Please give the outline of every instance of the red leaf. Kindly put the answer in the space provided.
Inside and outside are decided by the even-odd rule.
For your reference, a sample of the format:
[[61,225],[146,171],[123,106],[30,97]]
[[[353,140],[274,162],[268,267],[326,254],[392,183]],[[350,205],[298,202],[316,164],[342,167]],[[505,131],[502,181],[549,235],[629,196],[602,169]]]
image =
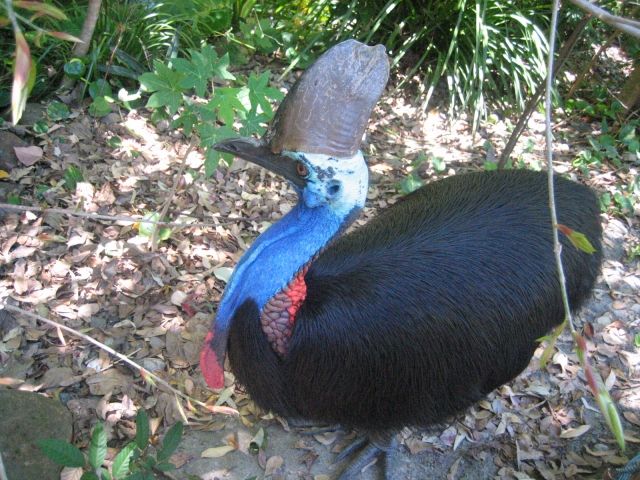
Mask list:
[[182,309],[188,317],[193,317],[196,313],[196,311],[192,304],[186,301],[181,303],[181,307]]
[[35,146],[30,146],[28,147],[14,147],[15,153],[18,159],[22,164],[26,166],[30,166],[34,164],[40,160],[43,155],[43,151],[41,147]]
[[14,29],[14,33],[16,44],[16,56],[14,66],[14,76],[12,90],[12,123],[17,124],[21,117],[25,107],[28,94],[30,89],[29,85],[30,75],[33,66],[29,46],[22,32],[18,29]]
[[65,20],[68,18],[63,11],[56,7],[52,5],[36,1],[18,0],[13,0],[14,7],[26,9],[31,11],[35,11],[40,16],[44,15],[48,15],[54,18],[61,20]]
[[84,43],[81,39],[65,32],[53,31],[47,31],[46,33],[49,35],[59,39],[65,40],[77,43]]
[[560,232],[567,236],[571,243],[578,249],[590,254],[595,253],[595,249],[585,235],[570,228],[562,224],[558,224],[557,227]]

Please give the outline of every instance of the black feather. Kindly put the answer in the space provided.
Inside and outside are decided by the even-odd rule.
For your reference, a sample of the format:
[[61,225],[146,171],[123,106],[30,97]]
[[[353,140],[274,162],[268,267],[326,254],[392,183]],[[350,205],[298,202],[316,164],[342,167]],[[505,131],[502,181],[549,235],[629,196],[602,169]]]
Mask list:
[[[459,175],[432,183],[412,193],[359,229],[336,240],[316,259],[306,275],[307,297],[298,313],[287,356],[282,360],[273,353],[260,327],[258,307],[249,300],[236,312],[230,328],[229,355],[234,373],[258,404],[279,414],[369,429],[393,429],[408,425],[425,425],[437,422],[468,407],[484,395],[518,375],[528,364],[540,338],[563,321],[563,311],[553,254],[546,174],[519,170]],[[556,195],[559,222],[586,235],[598,252],[591,255],[579,250],[563,238],[563,259],[572,309],[577,309],[589,295],[601,265],[601,230],[597,200],[591,189],[557,176]]]

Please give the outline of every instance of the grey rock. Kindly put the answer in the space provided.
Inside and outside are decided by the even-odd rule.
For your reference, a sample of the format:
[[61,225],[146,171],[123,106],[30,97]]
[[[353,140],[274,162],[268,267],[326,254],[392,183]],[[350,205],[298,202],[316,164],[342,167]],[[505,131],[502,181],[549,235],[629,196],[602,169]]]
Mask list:
[[7,171],[7,172],[18,166],[18,160],[15,154],[14,147],[24,147],[29,145],[25,141],[13,133],[6,131],[0,131],[0,169]]
[[[289,480],[310,479],[322,474],[334,479],[346,465],[342,463],[333,463],[336,454],[331,451],[340,439],[328,446],[322,444],[309,435],[303,435],[293,430],[288,432],[277,422],[263,422],[254,426],[250,431],[234,419],[227,419],[225,428],[215,431],[206,431],[187,430],[178,450],[190,460],[176,472],[176,478],[185,478],[189,475],[195,475],[204,480],[239,480],[253,477],[264,478],[265,471],[259,466],[257,455],[233,451],[219,458],[201,458],[201,453],[206,449],[226,445],[225,438],[231,434],[239,431],[250,438],[262,427],[268,440],[265,453],[266,459],[276,455],[284,460],[281,478]],[[477,456],[489,456],[490,445],[473,446],[468,442],[463,442],[455,452],[440,452],[434,449],[412,455],[404,446],[397,446],[388,460],[388,471],[392,480],[417,480],[446,478],[453,464],[458,461],[456,478],[471,480],[484,480],[493,476],[498,469],[492,461],[478,461]],[[365,469],[359,477],[360,480],[373,480],[379,478],[379,468],[377,464]],[[309,469],[305,461],[311,460]]]
[[61,468],[44,456],[36,445],[37,440],[48,438],[55,438],[67,441],[71,440],[72,428],[72,418],[70,412],[59,402],[36,393],[13,390],[0,390],[0,450],[8,478],[17,479],[58,480]]
[[621,260],[625,254],[625,237],[628,233],[628,228],[624,223],[617,219],[613,218],[605,225],[604,233],[604,254],[606,259],[613,260]]
[[45,118],[46,106],[36,103],[27,103],[19,123],[22,125],[29,126],[33,125],[36,122]]
[[115,112],[111,112],[100,119],[100,122],[106,125],[112,125],[120,123],[122,119],[121,118],[120,114],[119,114]]

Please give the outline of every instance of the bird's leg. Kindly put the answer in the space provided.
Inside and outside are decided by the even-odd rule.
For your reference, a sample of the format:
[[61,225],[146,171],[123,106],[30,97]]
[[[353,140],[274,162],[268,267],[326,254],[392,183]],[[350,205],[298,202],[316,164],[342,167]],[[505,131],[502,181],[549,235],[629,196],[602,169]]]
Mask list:
[[385,479],[390,479],[390,471],[388,467],[388,457],[393,454],[397,447],[397,442],[395,432],[384,432],[371,434],[357,438],[353,443],[348,446],[337,456],[336,461],[340,461],[351,455],[360,448],[360,450],[346,468],[342,472],[337,480],[356,480],[363,469],[377,459],[382,458],[384,462],[381,468]]

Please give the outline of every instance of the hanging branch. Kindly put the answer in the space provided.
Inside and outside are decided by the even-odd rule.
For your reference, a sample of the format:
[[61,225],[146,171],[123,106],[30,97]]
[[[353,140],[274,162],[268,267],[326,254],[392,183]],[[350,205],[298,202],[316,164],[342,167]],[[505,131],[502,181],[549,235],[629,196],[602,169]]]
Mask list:
[[610,430],[613,434],[621,450],[624,451],[625,445],[624,433],[619,415],[599,373],[594,370],[589,359],[586,341],[583,336],[578,333],[574,325],[570,309],[563,265],[561,258],[561,247],[558,230],[560,229],[557,219],[554,190],[553,145],[551,111],[552,107],[553,71],[554,55],[559,4],[559,0],[554,0],[550,31],[545,100],[545,125],[546,155],[548,178],[549,203],[552,225],[554,253],[565,314],[565,321],[551,333],[546,339],[548,343],[541,359],[541,365],[545,365],[550,355],[556,340],[563,330],[568,326],[574,339],[577,356],[582,366],[589,387],[597,402]]
[[[510,136],[497,164],[498,169],[503,169],[509,159],[514,148],[523,131],[527,124],[529,119],[536,108],[545,91],[546,84],[543,81],[539,86],[528,102],[523,112],[517,122],[511,135]],[[558,58],[553,71],[554,79],[568,58],[584,29],[591,19],[591,16],[587,15],[582,18],[560,50],[558,54]]]
[[619,16],[613,15],[597,5],[586,0],[570,0],[573,4],[614,28],[630,35],[640,38],[640,21],[634,20]]
[[143,379],[147,382],[153,385],[157,384],[168,390],[178,397],[180,397],[213,413],[219,413],[227,415],[238,415],[237,410],[230,407],[213,405],[209,405],[194,398],[171,386],[167,381],[133,361],[128,357],[116,351],[110,347],[72,328],[41,316],[14,306],[9,304],[0,305],[0,309],[4,308],[8,311],[25,316],[54,327],[59,330],[63,330],[96,346],[138,371]]
[[[618,30],[640,38],[640,22],[611,14],[596,5],[585,0],[569,0],[574,4],[588,13],[580,21],[559,52],[557,61],[553,71],[555,76],[562,67],[569,55],[583,30],[593,16],[610,25]],[[544,84],[541,84],[530,99],[518,121],[500,157],[498,164],[499,169],[504,168],[517,142],[529,119],[539,102],[545,88]],[[632,11],[633,15],[637,10],[637,8]]]

